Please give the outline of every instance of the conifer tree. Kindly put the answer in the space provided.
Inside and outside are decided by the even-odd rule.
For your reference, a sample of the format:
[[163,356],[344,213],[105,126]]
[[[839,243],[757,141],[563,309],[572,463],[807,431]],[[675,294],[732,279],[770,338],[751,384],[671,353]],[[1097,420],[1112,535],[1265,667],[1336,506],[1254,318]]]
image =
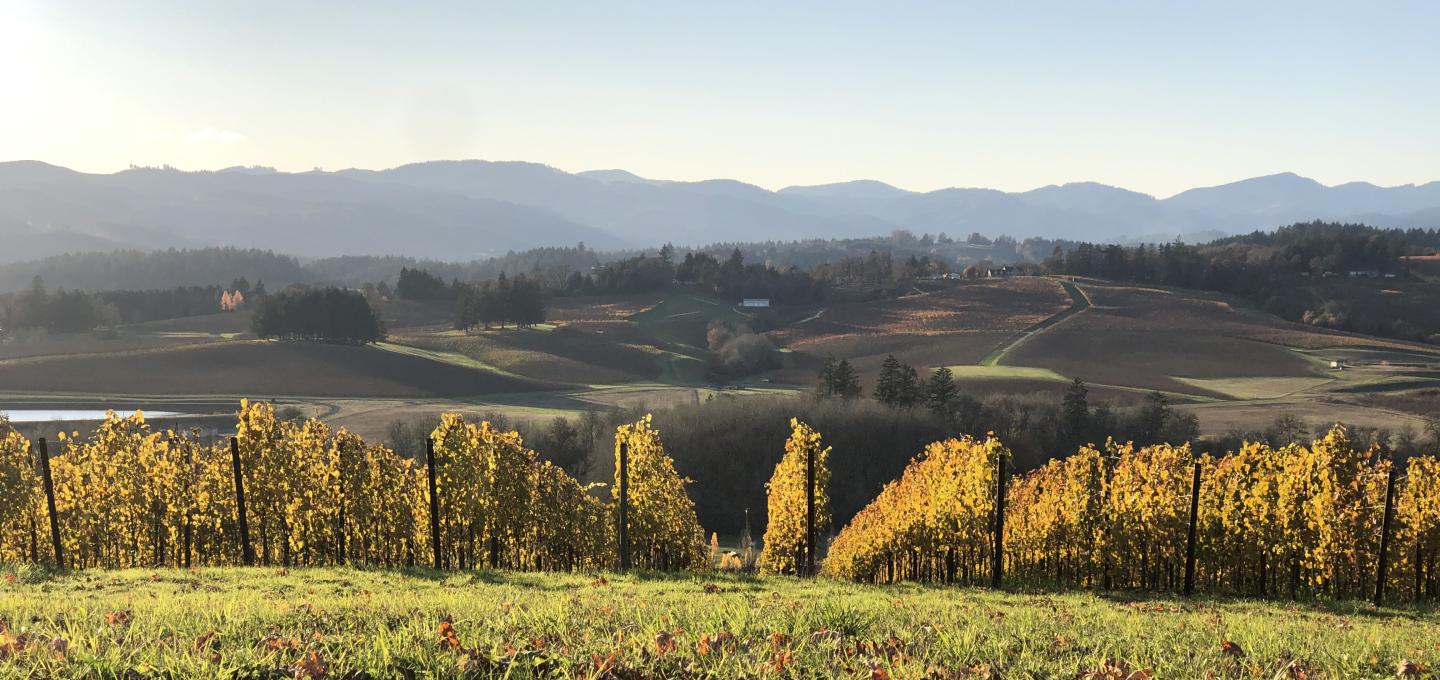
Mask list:
[[1072,443],[1079,443],[1085,438],[1089,422],[1089,411],[1087,398],[1088,390],[1083,381],[1076,377],[1064,396],[1062,407],[1062,416],[1066,433]]
[[853,399],[861,395],[861,386],[858,374],[847,359],[842,359],[835,367],[831,394],[846,399]]
[[901,397],[901,388],[903,377],[903,373],[901,364],[892,353],[886,357],[882,363],[874,392],[875,399],[884,404],[892,406],[898,404]]
[[925,386],[925,397],[927,406],[935,415],[946,416],[950,414],[959,395],[959,391],[953,379],[953,372],[947,367],[941,367],[934,370]]

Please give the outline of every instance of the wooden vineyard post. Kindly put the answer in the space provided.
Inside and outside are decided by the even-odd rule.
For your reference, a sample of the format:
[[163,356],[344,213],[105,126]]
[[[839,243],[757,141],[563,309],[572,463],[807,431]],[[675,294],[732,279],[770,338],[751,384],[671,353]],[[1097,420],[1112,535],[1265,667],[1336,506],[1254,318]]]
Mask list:
[[431,535],[432,559],[432,565],[435,570],[443,569],[440,532],[439,501],[437,485],[436,461],[433,438],[426,438],[426,453],[429,499],[429,520]]
[[1396,465],[1392,462],[1387,478],[1385,503],[1381,531],[1375,589],[1373,603],[1377,607],[1381,606],[1383,602],[1387,575],[1389,546],[1394,512],[1394,491],[1396,476]]
[[995,510],[991,573],[991,588],[1000,588],[1003,581],[1004,518],[1006,494],[1006,459],[1003,452],[997,456],[997,492]]
[[618,526],[620,562],[620,570],[625,571],[631,569],[631,562],[628,523],[628,494],[629,490],[628,471],[628,442],[622,441],[619,448],[619,493]]
[[39,438],[38,443],[43,490],[46,496],[54,560],[57,568],[64,568],[63,548],[60,535],[59,522],[54,493],[54,489],[47,443],[46,438]]
[[245,501],[245,493],[241,459],[238,444],[238,437],[231,437],[230,442],[234,487],[237,509],[237,519],[242,551],[242,562],[244,566],[252,566],[254,561],[254,554],[250,539],[247,512]]
[[1194,590],[1195,562],[1195,546],[1197,537],[1198,505],[1201,486],[1201,463],[1197,461],[1193,465],[1193,472],[1190,504],[1189,523],[1187,537],[1183,593],[1187,597],[1192,595]]
[[816,495],[816,488],[815,453],[814,447],[809,447],[806,465],[807,488],[806,503],[807,514],[806,519],[805,556],[804,571],[805,575],[813,575],[815,571],[816,531],[815,525],[816,517],[815,499]]

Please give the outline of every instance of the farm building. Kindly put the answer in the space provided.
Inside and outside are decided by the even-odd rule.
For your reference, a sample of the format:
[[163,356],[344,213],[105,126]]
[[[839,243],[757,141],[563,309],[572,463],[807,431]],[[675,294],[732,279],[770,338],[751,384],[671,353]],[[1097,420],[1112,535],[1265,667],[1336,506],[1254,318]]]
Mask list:
[[770,300],[767,298],[743,298],[741,307],[754,308],[766,308],[770,307]]
[[1022,273],[1019,267],[1011,265],[1006,265],[998,267],[989,267],[986,271],[987,277],[994,278],[1002,278],[1021,275]]

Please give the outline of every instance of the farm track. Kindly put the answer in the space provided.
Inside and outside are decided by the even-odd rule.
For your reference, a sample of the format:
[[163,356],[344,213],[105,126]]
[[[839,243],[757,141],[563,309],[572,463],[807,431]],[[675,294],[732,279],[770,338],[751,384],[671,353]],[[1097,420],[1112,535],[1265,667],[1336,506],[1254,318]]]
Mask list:
[[981,360],[979,366],[998,366],[1005,355],[1040,333],[1091,308],[1092,304],[1088,296],[1075,283],[1067,281],[1057,281],[1072,299],[1071,306],[1031,326],[994,349]]

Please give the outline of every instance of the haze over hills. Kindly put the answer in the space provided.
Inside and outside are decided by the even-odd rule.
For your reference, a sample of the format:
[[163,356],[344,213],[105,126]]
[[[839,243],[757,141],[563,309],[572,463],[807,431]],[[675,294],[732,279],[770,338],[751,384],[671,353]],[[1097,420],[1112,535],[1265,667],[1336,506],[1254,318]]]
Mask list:
[[347,254],[396,254],[452,260],[476,258],[535,246],[585,243],[598,249],[645,248],[666,241],[687,245],[734,241],[869,236],[901,228],[963,237],[970,232],[1106,241],[1131,241],[1169,235],[1246,231],[1313,219],[1352,220],[1386,227],[1440,226],[1440,182],[1386,188],[1359,182],[1330,186],[1290,173],[1189,190],[1165,199],[1092,182],[1045,186],[1022,193],[964,187],[917,193],[872,180],[770,190],[726,178],[694,182],[649,179],[618,169],[570,173],[540,164],[467,160],[417,163],[384,170],[288,173],[266,168],[232,168],[208,173],[142,167],[109,174],[86,174],[34,161],[0,162],[0,261],[20,261],[64,252],[219,245],[266,248],[304,256]]

